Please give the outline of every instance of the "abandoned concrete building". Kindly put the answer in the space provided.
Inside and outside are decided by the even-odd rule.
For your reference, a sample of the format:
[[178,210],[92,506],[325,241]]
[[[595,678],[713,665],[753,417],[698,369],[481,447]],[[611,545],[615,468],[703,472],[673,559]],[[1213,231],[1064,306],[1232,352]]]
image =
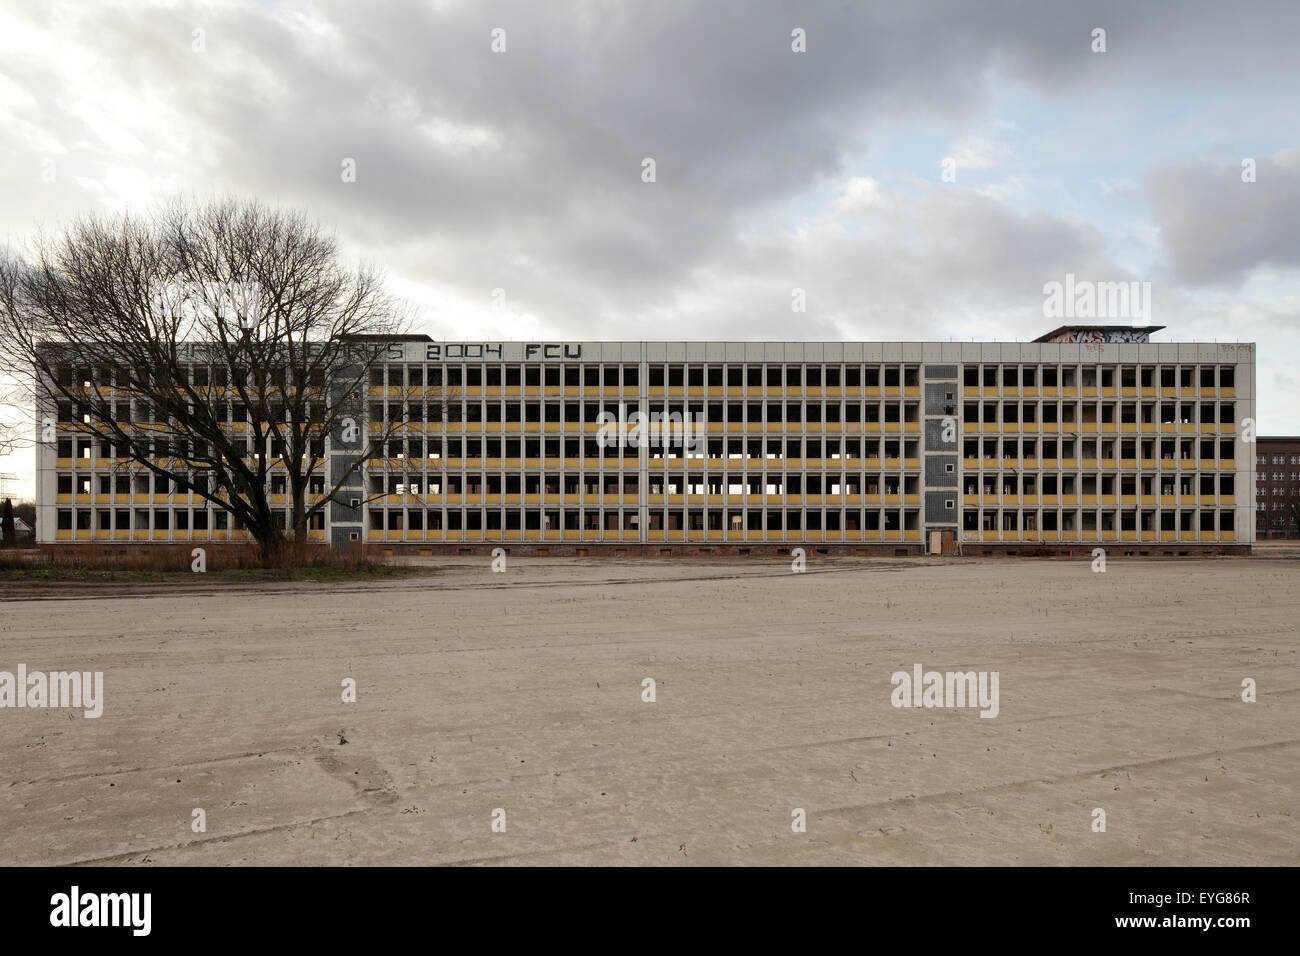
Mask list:
[[[1029,343],[689,342],[449,343],[412,335],[394,339],[369,380],[366,413],[373,424],[395,416],[406,422],[313,523],[311,537],[342,547],[363,543],[399,552],[491,549],[538,553],[806,549],[855,553],[1037,553],[1103,546],[1139,553],[1218,553],[1248,550],[1255,536],[1254,345],[1149,342],[1153,327],[1066,326]],[[237,541],[246,534],[197,494],[159,485],[154,476],[78,433],[76,421],[63,421],[55,442],[38,443],[38,529],[43,542]],[[328,472],[347,452],[325,448]],[[327,473],[312,491],[333,483]]]

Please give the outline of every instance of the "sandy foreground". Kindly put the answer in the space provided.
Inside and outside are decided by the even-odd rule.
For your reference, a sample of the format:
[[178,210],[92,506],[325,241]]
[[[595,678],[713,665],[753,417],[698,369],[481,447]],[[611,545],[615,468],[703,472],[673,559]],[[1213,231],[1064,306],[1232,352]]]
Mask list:
[[[0,709],[0,864],[987,864],[1288,865],[1300,862],[1300,560],[1111,560],[1099,575],[1089,561],[814,559],[800,575],[784,561],[511,559],[506,573],[491,573],[488,558],[437,558],[438,574],[368,585],[158,586],[52,599],[0,601],[0,669],[103,671],[106,703],[99,720],[68,709]],[[999,710],[892,707],[892,673],[923,669],[999,672]],[[1242,702],[1242,679],[1256,680],[1258,701]],[[342,702],[342,680],[356,680],[357,702]],[[806,833],[791,832],[796,807],[806,811]],[[1094,808],[1105,810],[1106,832],[1093,832]],[[206,814],[206,833],[191,828],[196,807]],[[655,680],[655,702],[643,701],[643,679]],[[504,810],[505,833],[492,830],[496,809]]]

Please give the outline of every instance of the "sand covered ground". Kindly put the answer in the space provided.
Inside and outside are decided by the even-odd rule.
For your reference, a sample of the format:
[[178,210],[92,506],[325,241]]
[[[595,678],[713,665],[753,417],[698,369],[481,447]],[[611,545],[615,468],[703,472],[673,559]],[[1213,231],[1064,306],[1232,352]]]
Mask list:
[[[370,584],[192,585],[11,590],[0,602],[0,671],[103,671],[106,697],[98,720],[68,709],[0,709],[0,864],[1020,864],[1294,864],[1300,861],[1300,560],[1111,560],[1101,575],[1085,560],[814,559],[802,575],[780,560],[511,559],[506,573],[492,573],[488,558],[431,559],[437,573]],[[894,708],[891,674],[924,670],[999,672],[998,716],[982,719],[977,708]],[[1256,681],[1258,701],[1242,702],[1242,679]],[[342,702],[344,678],[356,679],[357,702]],[[806,812],[806,833],[791,832],[795,808]],[[1093,832],[1094,808],[1106,811],[1106,832]],[[654,679],[655,702],[644,701],[643,679]],[[206,832],[193,831],[194,810],[204,811]],[[495,810],[504,810],[505,832],[493,832]]]

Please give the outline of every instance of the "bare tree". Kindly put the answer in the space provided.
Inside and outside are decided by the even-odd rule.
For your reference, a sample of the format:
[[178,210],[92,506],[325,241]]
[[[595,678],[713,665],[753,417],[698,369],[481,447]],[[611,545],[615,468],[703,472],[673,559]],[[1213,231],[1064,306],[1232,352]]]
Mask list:
[[13,412],[19,411],[19,407],[23,402],[20,390],[11,382],[4,380],[3,372],[0,372],[0,456],[10,455],[24,446],[24,436],[20,424],[14,420]]
[[[438,398],[408,389],[387,407],[404,411],[366,424],[366,398],[372,376],[405,323],[403,312],[385,290],[381,275],[371,266],[344,267],[334,238],[299,214],[245,201],[218,200],[196,205],[173,201],[148,217],[85,217],[54,241],[40,240],[26,259],[10,254],[0,261],[0,354],[7,355],[10,375],[28,380],[42,442],[73,434],[94,438],[122,465],[132,463],[230,513],[258,542],[266,559],[276,558],[288,542],[306,542],[310,524],[367,460],[381,453],[391,436],[403,432],[410,407],[441,418]],[[326,440],[342,465],[325,475]],[[289,520],[271,499],[275,488],[287,496]]]

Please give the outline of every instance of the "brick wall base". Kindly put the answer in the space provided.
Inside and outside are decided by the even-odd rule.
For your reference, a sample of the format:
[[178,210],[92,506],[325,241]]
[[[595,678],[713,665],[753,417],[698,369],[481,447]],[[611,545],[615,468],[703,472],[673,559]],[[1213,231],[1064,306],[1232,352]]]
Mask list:
[[[845,544],[822,542],[788,543],[667,543],[481,542],[463,543],[375,542],[358,546],[369,553],[399,556],[490,555],[495,548],[504,548],[507,554],[521,556],[596,557],[600,558],[704,556],[788,556],[793,548],[802,547],[808,556],[915,557],[926,554],[921,543]],[[1252,554],[1248,544],[1144,544],[1111,542],[1104,545],[1089,543],[1052,545],[989,543],[968,543],[962,546],[962,554],[945,557],[1089,557],[1093,548],[1104,547],[1108,556],[1195,557]],[[250,544],[186,542],[124,542],[120,543],[55,543],[39,545],[39,551],[59,557],[87,557],[123,553],[174,552],[188,556],[195,547],[203,547],[211,556],[226,550],[251,552]]]
[[1051,545],[982,543],[963,544],[962,555],[969,557],[992,556],[1006,556],[1029,557],[1067,556],[1079,557],[1090,556],[1093,548],[1103,548],[1108,557],[1142,556],[1161,557],[1195,557],[1251,554],[1251,546],[1244,544],[1149,544],[1108,542],[1104,544],[1094,543]]
[[914,543],[851,545],[828,543],[804,543],[776,544],[763,542],[714,544],[690,543],[661,543],[649,544],[608,542],[577,543],[573,542],[447,543],[389,543],[375,542],[367,545],[368,551],[398,555],[490,555],[495,548],[503,548],[509,555],[528,556],[603,557],[746,556],[788,556],[792,548],[802,547],[807,555],[828,555],[874,557],[919,556],[924,553],[922,545]]

